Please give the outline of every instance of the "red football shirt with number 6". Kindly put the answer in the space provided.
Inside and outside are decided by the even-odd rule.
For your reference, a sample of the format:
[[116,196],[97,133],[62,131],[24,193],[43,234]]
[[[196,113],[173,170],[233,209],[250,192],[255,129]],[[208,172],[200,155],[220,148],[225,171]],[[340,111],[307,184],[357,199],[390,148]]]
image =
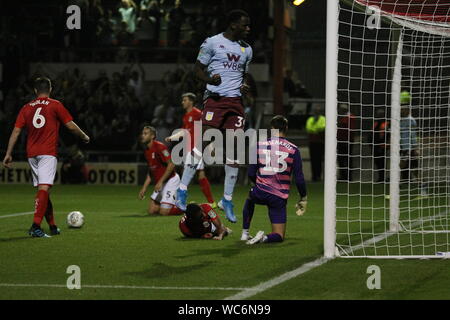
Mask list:
[[26,127],[27,131],[27,157],[29,158],[41,155],[49,155],[56,156],[60,123],[65,124],[73,120],[73,119],[68,110],[64,107],[62,103],[57,100],[43,97],[45,98],[38,98],[28,103],[22,107],[16,120],[15,127],[20,128]]

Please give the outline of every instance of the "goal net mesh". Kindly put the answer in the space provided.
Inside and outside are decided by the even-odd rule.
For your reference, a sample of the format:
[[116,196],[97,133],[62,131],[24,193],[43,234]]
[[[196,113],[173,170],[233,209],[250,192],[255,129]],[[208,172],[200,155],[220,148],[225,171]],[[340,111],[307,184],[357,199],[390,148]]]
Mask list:
[[336,222],[336,244],[341,256],[433,256],[450,251],[450,120],[450,1],[428,0],[391,0],[387,1],[349,0],[339,3],[338,58],[337,175]]

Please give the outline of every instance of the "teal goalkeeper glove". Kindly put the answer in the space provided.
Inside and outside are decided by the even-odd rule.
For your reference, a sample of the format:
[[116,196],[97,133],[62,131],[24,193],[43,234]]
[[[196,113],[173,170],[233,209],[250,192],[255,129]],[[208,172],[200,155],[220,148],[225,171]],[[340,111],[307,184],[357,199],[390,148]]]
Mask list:
[[307,205],[307,196],[303,197],[298,201],[296,205],[296,213],[298,216],[302,216],[306,211]]

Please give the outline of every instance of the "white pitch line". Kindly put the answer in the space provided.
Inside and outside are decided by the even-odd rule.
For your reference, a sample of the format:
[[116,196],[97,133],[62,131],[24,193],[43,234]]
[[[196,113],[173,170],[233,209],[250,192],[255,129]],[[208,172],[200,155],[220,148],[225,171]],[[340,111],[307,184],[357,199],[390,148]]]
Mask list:
[[[241,292],[231,296],[225,298],[224,300],[239,300],[248,298],[257,294],[291,279],[296,277],[309,271],[326,263],[335,258],[329,258],[321,257],[311,262],[304,264],[298,268],[294,270],[285,273],[277,277],[261,283],[253,287],[246,289]],[[363,248],[363,247],[383,240],[397,233],[398,232],[386,232],[367,240],[358,245],[352,247],[353,250],[357,250]],[[412,228],[420,225],[422,222],[421,220],[413,223],[410,223],[409,227]],[[444,215],[444,213],[439,214],[430,218],[438,218]],[[395,259],[395,256],[391,257]]]
[[35,212],[21,212],[23,213],[18,213],[6,215],[0,215],[0,219],[5,218],[20,216],[33,214]]
[[[351,246],[349,249],[350,253],[361,249],[365,247],[369,246],[386,239],[394,235],[400,233],[398,232],[387,231],[385,232],[380,234],[359,244],[360,245]],[[414,222],[410,221],[409,226],[409,230],[416,227],[420,226],[423,222],[423,220],[418,219],[420,220],[418,220]],[[446,212],[442,212],[438,214],[430,217],[428,218],[430,219],[434,219],[446,216]],[[348,252],[342,251],[340,253],[342,257],[346,257],[342,254],[346,254]],[[392,256],[393,259],[396,256]]]
[[[85,285],[81,284],[81,289],[85,288],[102,289],[133,289],[156,290],[206,290],[210,291],[217,290],[228,291],[232,291],[253,290],[250,288],[244,288],[222,287],[173,287],[165,286],[167,287],[149,286],[137,286],[115,285]],[[4,283],[0,283],[0,287],[39,287],[62,288],[67,288],[67,285],[57,284],[22,284]]]
[[231,296],[225,298],[224,300],[240,300],[248,298],[266,290],[282,283],[296,277],[309,271],[324,264],[330,260],[332,260],[328,258],[322,257],[310,262],[306,263],[294,270],[285,273],[277,277],[267,281],[259,284],[253,287],[245,289],[243,291]]

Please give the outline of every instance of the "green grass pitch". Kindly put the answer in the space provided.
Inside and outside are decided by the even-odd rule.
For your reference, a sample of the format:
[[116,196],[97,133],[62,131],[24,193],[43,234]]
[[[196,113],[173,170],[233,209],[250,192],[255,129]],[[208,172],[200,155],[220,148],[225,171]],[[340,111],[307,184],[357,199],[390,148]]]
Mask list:
[[[323,251],[323,184],[308,184],[308,210],[305,216],[297,217],[294,212],[295,197],[289,201],[286,239],[282,244],[248,246],[239,241],[241,223],[241,210],[249,188],[243,185],[236,188],[234,200],[239,222],[235,225],[225,222],[235,233],[221,241],[184,239],[178,229],[179,217],[151,217],[146,215],[147,201],[137,200],[139,187],[104,186],[78,186],[58,185],[53,188],[51,196],[56,213],[56,220],[63,233],[50,239],[32,239],[26,233],[32,221],[32,215],[1,217],[33,210],[34,189],[30,186],[14,185],[0,185],[0,300],[1,299],[222,299],[240,292],[239,288],[248,288],[281,275],[321,256]],[[252,299],[450,299],[450,260],[395,260],[335,259],[306,273],[251,297]],[[366,285],[367,267],[374,264],[381,268],[381,290],[369,290]],[[70,290],[65,287],[68,275],[66,271],[71,264],[81,268],[81,290]],[[271,230],[265,208],[257,206],[251,231]],[[85,214],[85,225],[80,229],[69,229],[65,224],[66,213],[77,209]],[[196,184],[190,190],[189,200],[203,202],[204,198]],[[222,186],[212,186],[217,199],[221,194]],[[100,286],[127,286],[122,288]]]

